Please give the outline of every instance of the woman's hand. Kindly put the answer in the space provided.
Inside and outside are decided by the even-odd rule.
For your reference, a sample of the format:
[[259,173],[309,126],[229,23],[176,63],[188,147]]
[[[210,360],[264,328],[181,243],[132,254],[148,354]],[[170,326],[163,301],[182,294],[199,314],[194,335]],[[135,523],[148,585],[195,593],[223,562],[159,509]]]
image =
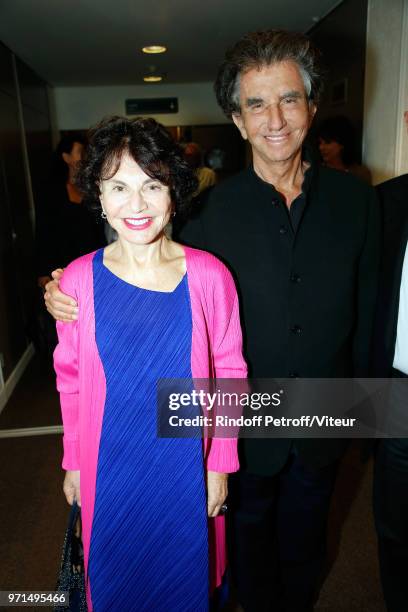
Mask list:
[[208,517],[216,517],[219,513],[228,493],[228,474],[209,471],[207,473],[207,499]]
[[50,281],[45,287],[46,291],[44,296],[46,307],[49,313],[57,320],[65,322],[71,322],[77,319],[77,315],[78,311],[77,304],[74,299],[66,295],[59,290],[59,282],[63,273],[63,269],[58,269],[52,272],[52,276],[54,280]]
[[80,473],[79,469],[74,471],[67,471],[65,477],[63,485],[63,490],[67,500],[68,504],[72,505],[75,499],[77,502],[78,506],[81,506],[80,483]]

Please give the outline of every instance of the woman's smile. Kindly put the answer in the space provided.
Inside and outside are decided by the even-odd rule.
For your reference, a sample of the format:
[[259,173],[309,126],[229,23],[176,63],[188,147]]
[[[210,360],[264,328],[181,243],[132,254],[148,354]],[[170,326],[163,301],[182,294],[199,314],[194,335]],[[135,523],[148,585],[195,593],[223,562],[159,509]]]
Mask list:
[[123,221],[127,228],[131,229],[132,230],[143,230],[147,228],[151,225],[153,221],[153,217],[146,217],[142,218],[127,218],[123,219]]

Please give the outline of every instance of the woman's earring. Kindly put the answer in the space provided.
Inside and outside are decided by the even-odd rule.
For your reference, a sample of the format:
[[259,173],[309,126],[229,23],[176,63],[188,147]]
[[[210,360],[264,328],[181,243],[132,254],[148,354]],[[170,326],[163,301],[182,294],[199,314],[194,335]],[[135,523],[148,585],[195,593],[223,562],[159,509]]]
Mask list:
[[172,213],[172,217],[175,217],[176,215],[176,211],[173,211]]
[[107,215],[106,215],[105,211],[102,210],[100,214],[101,214],[102,219],[107,219]]

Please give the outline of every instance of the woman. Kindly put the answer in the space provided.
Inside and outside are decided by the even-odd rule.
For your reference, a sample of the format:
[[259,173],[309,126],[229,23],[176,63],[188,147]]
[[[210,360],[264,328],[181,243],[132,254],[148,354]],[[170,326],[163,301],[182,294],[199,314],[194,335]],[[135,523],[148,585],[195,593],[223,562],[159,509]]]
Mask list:
[[36,214],[36,249],[38,285],[43,289],[50,280],[51,271],[60,266],[64,267],[71,261],[82,254],[93,250],[106,244],[103,229],[103,223],[98,223],[83,204],[82,197],[75,184],[75,174],[78,163],[80,162],[85,141],[81,134],[74,132],[61,139],[54,153],[49,180],[43,188],[43,196],[37,207]]
[[[164,230],[170,218],[195,190],[197,181],[167,131],[152,119],[127,119],[116,117],[104,121],[92,132],[87,154],[78,173],[78,184],[86,199],[101,208],[101,214],[118,234],[118,240],[105,248],[75,260],[64,272],[61,289],[79,301],[79,319],[71,324],[57,322],[59,343],[54,356],[64,424],[64,490],[69,504],[76,498],[82,506],[83,537],[89,608],[98,612],[113,610],[208,611],[209,578],[211,589],[220,583],[225,569],[224,517],[218,515],[227,493],[227,474],[238,469],[236,440],[208,439],[204,445],[200,439],[161,439],[156,436],[155,386],[159,378],[245,377],[246,369],[241,350],[242,343],[236,292],[230,273],[214,256],[182,246],[166,238]],[[208,540],[212,564],[208,567]]]
[[356,176],[365,182],[371,185],[371,171],[365,166],[357,163],[355,131],[350,121],[345,116],[336,116],[329,118],[322,122],[317,132],[318,140],[318,145],[323,162],[326,166],[350,173]]

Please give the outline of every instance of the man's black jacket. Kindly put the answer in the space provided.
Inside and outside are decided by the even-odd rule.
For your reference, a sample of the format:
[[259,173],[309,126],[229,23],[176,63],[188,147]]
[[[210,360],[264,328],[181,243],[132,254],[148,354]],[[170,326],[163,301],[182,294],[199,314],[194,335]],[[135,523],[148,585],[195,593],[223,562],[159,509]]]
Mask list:
[[406,174],[381,184],[376,188],[380,200],[383,219],[383,245],[378,305],[375,328],[374,353],[374,372],[377,377],[390,377],[393,363],[397,330],[401,278],[404,258],[408,236],[408,174]]
[[[214,188],[195,215],[180,233],[180,241],[213,252],[226,263],[235,277],[240,298],[245,354],[249,367],[250,376],[257,378],[292,377],[347,377],[368,375],[378,275],[380,231],[378,203],[373,189],[350,175],[313,164],[305,176],[304,198],[292,204],[294,215],[289,214],[285,203],[273,187],[259,178],[252,167]],[[244,441],[240,462],[251,472],[268,475],[276,473],[285,464],[292,442],[286,439]],[[321,439],[298,439],[294,444],[297,451],[310,466],[323,467],[341,455],[346,445],[345,440]]]

